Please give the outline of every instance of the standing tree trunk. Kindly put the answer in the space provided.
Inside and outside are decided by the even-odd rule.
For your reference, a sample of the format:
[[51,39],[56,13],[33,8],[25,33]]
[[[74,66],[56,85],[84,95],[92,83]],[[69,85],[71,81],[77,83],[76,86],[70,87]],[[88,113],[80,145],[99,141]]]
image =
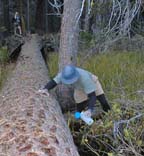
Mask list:
[[[64,0],[64,8],[62,20],[61,29],[60,43],[59,58],[59,70],[61,70],[65,65],[70,64],[76,64],[76,58],[78,50],[78,40],[79,30],[78,19],[80,12],[80,8],[81,0]],[[71,99],[70,94],[70,90],[62,85],[59,88],[58,94],[60,99],[62,108],[66,109],[66,107],[69,107]]]
[[9,0],[3,0],[3,12],[4,16],[3,14],[4,21],[4,25],[8,33],[10,32],[10,24],[9,11]]
[[16,10],[17,8],[16,12],[17,10],[22,17],[23,11],[23,0],[16,0],[15,4],[16,2]]
[[39,33],[44,33],[45,28],[44,30],[45,22],[44,23],[45,16],[44,18],[45,11],[44,7],[45,5],[45,1],[43,0],[37,0],[36,11],[36,31]]
[[40,85],[44,85],[47,81],[48,77],[47,74],[48,72],[41,54],[40,49],[37,38],[35,36],[26,43],[23,47],[21,54],[19,58],[15,69],[11,75],[11,77],[5,85],[0,96],[0,155],[13,156],[78,156],[78,153],[74,144],[72,137],[64,119],[62,114],[58,103],[53,97],[49,97],[45,95],[38,94],[37,91]]
[[84,20],[84,32],[89,32],[90,20],[90,6],[91,8],[90,4],[91,5],[89,0],[87,0],[86,3],[85,9]]
[[29,0],[27,0],[27,31],[30,32],[30,4]]
[[48,2],[49,1],[45,0],[45,31],[47,35],[48,31],[48,14],[47,16],[48,12]]
[[60,51],[59,60],[59,67],[60,71],[66,64],[76,64],[76,59],[78,48],[78,40],[79,30],[79,26],[77,22],[78,16],[80,12],[80,8],[81,0],[65,0],[64,3],[64,8],[62,21],[61,28],[60,44],[60,48],[59,53]]

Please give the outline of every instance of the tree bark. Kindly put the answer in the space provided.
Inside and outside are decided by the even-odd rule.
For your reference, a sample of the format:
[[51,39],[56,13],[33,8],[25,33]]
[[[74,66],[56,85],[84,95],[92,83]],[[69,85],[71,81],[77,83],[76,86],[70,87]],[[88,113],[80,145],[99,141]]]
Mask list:
[[36,31],[41,34],[42,33],[44,33],[43,29],[44,30],[45,30],[44,27],[45,25],[44,18],[45,20],[44,15],[45,11],[44,13],[45,9],[44,10],[45,1],[43,0],[44,1],[40,0],[37,0],[36,11]]
[[77,22],[78,16],[80,12],[80,7],[81,1],[79,0],[72,0],[74,1],[69,0],[65,0],[64,3],[64,8],[62,21],[61,28],[60,44],[60,48],[59,53],[60,51],[59,60],[59,67],[60,71],[66,64],[76,64],[76,58],[78,50],[78,42],[79,28],[79,24],[75,22]]
[[27,0],[27,31],[30,32],[30,4],[29,0]]
[[4,25],[7,31],[7,34],[9,34],[10,28],[10,24],[9,11],[9,0],[3,0],[3,11],[4,21]]
[[[78,49],[78,44],[79,28],[78,17],[80,13],[80,7],[81,1],[79,0],[64,0],[64,8],[62,21],[61,28],[60,44],[59,57],[59,70],[61,70],[65,65],[70,64],[76,64],[76,60]],[[70,90],[66,87],[62,85],[61,87],[60,85],[58,92],[59,98],[61,102],[61,107],[64,108],[69,107],[71,101],[73,101],[70,94],[71,90],[70,88]]]
[[77,156],[79,155],[73,142],[73,139],[67,126],[60,109],[58,102],[51,96],[42,95],[37,93],[38,88],[39,89],[40,85],[44,85],[48,80],[47,71],[44,61],[40,52],[40,48],[39,43],[36,36],[33,36],[32,39],[27,41],[23,47],[15,68],[2,91],[0,95],[0,155],[15,156]]
[[84,9],[85,13],[84,11],[84,32],[89,32],[90,22],[90,11],[89,13],[90,9],[89,11],[90,8],[89,8],[91,4],[90,5],[90,1],[86,1],[85,11]]

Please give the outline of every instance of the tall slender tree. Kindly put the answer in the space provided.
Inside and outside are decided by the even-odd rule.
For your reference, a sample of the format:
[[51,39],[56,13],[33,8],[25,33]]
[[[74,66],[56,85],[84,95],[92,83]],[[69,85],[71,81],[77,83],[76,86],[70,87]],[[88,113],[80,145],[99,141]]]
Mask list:
[[27,30],[29,33],[30,29],[30,4],[29,0],[27,0]]
[[[78,44],[79,26],[79,19],[81,4],[81,0],[64,0],[64,7],[62,20],[61,29],[60,41],[59,58],[59,70],[61,70],[65,65],[70,64],[76,64],[76,60],[78,49]],[[61,102],[61,106],[64,108],[69,107],[70,101],[72,100],[70,94],[70,90],[66,87],[62,85],[62,86],[59,87],[59,94],[62,100]]]
[[65,66],[63,65],[70,64],[76,64],[76,58],[78,50],[78,40],[79,28],[78,19],[80,11],[81,4],[81,0],[72,0],[74,1],[69,0],[65,0],[64,3],[64,8],[62,21],[61,28],[60,44],[60,48],[59,53],[60,51],[59,60],[59,68],[60,70]]
[[10,24],[9,11],[9,0],[3,0],[3,4],[2,2],[3,6],[3,15],[4,21],[4,25],[8,33],[10,30]]
[[36,9],[36,31],[40,33],[43,32],[45,24],[44,19],[45,19],[44,16],[45,11],[44,7],[45,5],[45,1],[43,0],[44,1],[40,0],[37,0]]

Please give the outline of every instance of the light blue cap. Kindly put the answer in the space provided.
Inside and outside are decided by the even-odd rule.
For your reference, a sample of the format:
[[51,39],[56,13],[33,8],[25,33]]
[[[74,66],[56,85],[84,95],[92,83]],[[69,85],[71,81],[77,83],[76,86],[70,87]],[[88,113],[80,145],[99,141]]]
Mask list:
[[61,80],[63,84],[72,84],[77,81],[80,75],[78,71],[77,71],[75,66],[71,65],[67,65],[67,67],[66,65],[62,71]]
[[80,112],[75,112],[75,114],[74,115],[76,119],[79,119],[81,115],[80,116]]

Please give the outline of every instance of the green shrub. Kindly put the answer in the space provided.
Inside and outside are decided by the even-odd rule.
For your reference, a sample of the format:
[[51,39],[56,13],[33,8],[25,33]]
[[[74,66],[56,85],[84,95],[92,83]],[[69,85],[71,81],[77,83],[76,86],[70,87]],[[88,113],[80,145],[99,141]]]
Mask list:
[[81,46],[79,47],[84,48],[89,48],[91,46],[91,42],[93,39],[93,35],[91,33],[87,32],[80,32],[80,36]]
[[50,78],[52,78],[57,74],[58,70],[58,53],[51,52],[53,53],[49,53],[47,57],[47,62],[49,73]]
[[5,67],[6,66],[0,65],[0,90],[2,87],[2,85],[5,79],[6,79],[7,71]]
[[110,95],[115,97],[128,96],[132,97],[138,90],[143,90],[144,86],[144,69],[143,71],[144,63],[144,53],[140,52],[135,53],[135,52],[129,53],[131,52],[123,53],[114,53],[102,54],[94,56],[93,56],[87,60],[85,62],[82,67],[95,74],[99,77],[99,79],[101,82],[106,93]]
[[80,38],[85,41],[88,42],[90,42],[92,38],[92,34],[88,32],[81,32],[80,34]]
[[15,63],[11,63],[7,64],[0,64],[0,90],[4,84],[4,83],[9,75],[13,70],[15,67]]

